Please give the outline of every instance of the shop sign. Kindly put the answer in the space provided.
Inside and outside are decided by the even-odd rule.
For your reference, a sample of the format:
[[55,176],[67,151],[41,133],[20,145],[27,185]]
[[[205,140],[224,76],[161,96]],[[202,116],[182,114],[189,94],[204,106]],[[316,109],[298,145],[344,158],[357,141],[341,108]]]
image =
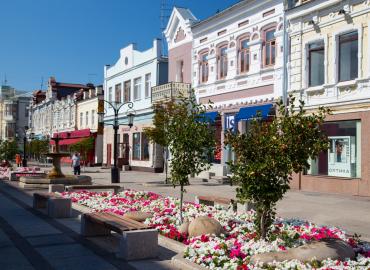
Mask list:
[[352,177],[355,172],[355,137],[347,136],[332,136],[328,138],[330,143],[330,147],[328,155],[328,176],[348,177]]

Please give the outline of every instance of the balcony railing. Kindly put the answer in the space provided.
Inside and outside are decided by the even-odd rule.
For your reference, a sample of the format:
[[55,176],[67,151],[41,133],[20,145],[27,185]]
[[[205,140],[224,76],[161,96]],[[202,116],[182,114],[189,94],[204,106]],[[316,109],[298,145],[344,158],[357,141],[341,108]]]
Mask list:
[[152,87],[151,92],[152,90],[152,102],[154,103],[164,101],[171,99],[176,99],[180,97],[180,96],[184,97],[188,97],[190,95],[191,91],[191,85],[187,83],[175,82],[172,82],[161,85]]

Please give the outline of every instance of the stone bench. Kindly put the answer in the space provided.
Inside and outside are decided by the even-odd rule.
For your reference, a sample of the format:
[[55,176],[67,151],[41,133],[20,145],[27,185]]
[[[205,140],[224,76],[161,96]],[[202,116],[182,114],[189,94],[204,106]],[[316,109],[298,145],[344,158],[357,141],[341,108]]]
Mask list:
[[195,203],[200,204],[202,204],[212,206],[219,205],[228,207],[228,206],[236,204],[234,203],[236,202],[232,199],[214,196],[196,196],[195,199]]
[[71,217],[72,207],[71,209],[72,203],[71,199],[67,198],[64,198],[58,195],[53,193],[42,192],[38,192],[33,194],[33,208],[36,209],[41,209],[46,208],[47,210],[48,216],[55,218],[67,218]]
[[158,252],[158,231],[155,229],[151,229],[143,223],[111,213],[99,212],[92,213],[86,213],[81,216],[81,234],[86,237],[97,236],[105,236],[110,235],[111,231],[113,231],[121,235],[119,250],[117,253],[117,257],[127,260],[135,260],[153,258],[157,256]]
[[239,214],[245,213],[251,210],[255,210],[255,208],[254,204],[250,203],[244,203],[244,204],[237,202],[236,201],[232,199],[214,196],[196,196],[195,199],[195,203],[200,204],[211,206],[219,205],[223,207],[228,207],[232,205],[234,211],[238,213]]
[[113,189],[114,193],[117,193],[124,189],[122,187],[118,185],[68,185],[70,186],[65,186],[65,191],[82,190],[98,190],[102,189],[104,190],[109,189]]
[[10,172],[10,181],[17,181],[21,178],[20,177],[28,176],[26,177],[42,177],[40,178],[46,177],[46,174],[43,172],[19,172],[14,171]]

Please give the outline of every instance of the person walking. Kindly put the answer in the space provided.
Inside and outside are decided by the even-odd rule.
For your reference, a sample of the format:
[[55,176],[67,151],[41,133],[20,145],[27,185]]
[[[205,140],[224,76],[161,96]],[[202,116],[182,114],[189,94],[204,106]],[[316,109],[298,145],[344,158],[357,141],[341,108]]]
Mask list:
[[74,171],[74,175],[80,175],[80,158],[79,153],[75,152],[73,156],[72,157],[72,166]]
[[20,154],[18,152],[15,156],[15,160],[16,160],[17,167],[21,167],[22,163],[22,159]]

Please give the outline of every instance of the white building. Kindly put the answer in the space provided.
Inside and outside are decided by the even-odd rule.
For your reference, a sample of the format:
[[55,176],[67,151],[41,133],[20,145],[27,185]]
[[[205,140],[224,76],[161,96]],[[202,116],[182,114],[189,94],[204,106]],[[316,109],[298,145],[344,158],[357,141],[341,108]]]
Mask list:
[[[153,47],[145,51],[141,51],[137,50],[135,44],[131,44],[120,50],[120,56],[117,62],[111,66],[105,66],[104,71],[104,75],[105,79],[104,84],[106,101],[120,103],[133,102],[135,114],[134,125],[131,129],[127,126],[127,104],[121,108],[119,116],[119,121],[122,125],[119,130],[118,145],[118,167],[129,165],[132,170],[142,170],[158,172],[163,170],[162,152],[159,146],[155,146],[150,143],[143,132],[143,128],[152,126],[153,113],[151,99],[151,87],[157,85],[162,84],[167,82],[168,65],[167,58],[162,58],[161,53],[160,40],[155,39],[153,42]],[[113,109],[105,102],[105,115],[103,163],[109,166],[114,163],[113,128],[108,124],[112,123],[114,116]]]
[[238,128],[242,133],[245,129],[246,122],[260,111],[265,118],[274,111],[274,102],[283,96],[283,15],[284,9],[283,2],[279,0],[268,0],[264,1],[241,1],[209,18],[192,24],[191,31],[193,36],[192,51],[192,84],[199,103],[208,104],[211,100],[213,108],[208,114],[215,127],[215,135],[217,144],[211,172],[217,176],[224,176],[228,173],[226,162],[232,159],[233,155],[229,149],[224,149],[224,132],[231,128]]

